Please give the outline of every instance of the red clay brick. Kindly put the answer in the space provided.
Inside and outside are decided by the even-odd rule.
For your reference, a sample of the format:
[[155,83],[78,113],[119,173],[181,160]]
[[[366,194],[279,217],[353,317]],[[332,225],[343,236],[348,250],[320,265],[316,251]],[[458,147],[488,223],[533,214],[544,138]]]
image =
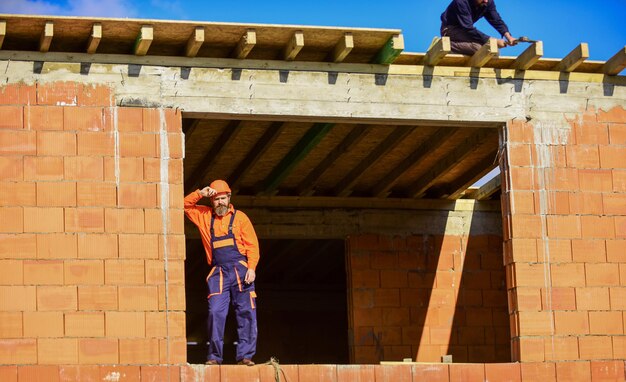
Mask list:
[[0,233],[20,233],[24,232],[24,221],[23,208],[19,207],[0,207]]
[[0,156],[0,181],[22,181],[24,178],[24,171],[23,156]]
[[591,263],[606,262],[606,248],[604,240],[583,239],[579,240],[572,240],[572,258],[574,262],[587,262]]
[[568,167],[573,167],[579,169],[595,169],[599,168],[599,153],[597,145],[568,145],[566,148]]
[[36,131],[17,131],[0,129],[0,142],[4,143],[0,147],[0,155],[36,155]]
[[75,234],[57,233],[52,233],[50,234],[37,234],[36,236],[37,258],[44,259],[62,259],[77,258],[77,237]]
[[616,216],[614,220],[615,220],[615,226],[616,238],[626,238],[626,217],[618,217]]
[[77,100],[79,89],[79,84],[67,81],[69,82],[56,82],[44,84],[37,84],[37,105],[77,105]]
[[608,110],[599,109],[597,112],[597,120],[600,122],[613,122],[622,123],[626,120],[626,116],[625,109],[621,106],[616,106]]
[[579,170],[580,190],[584,192],[611,192],[613,188],[612,174],[612,170],[598,170],[589,169],[585,170]]
[[[141,376],[140,369],[140,365],[134,366],[130,366],[112,365],[110,366],[102,366],[100,369],[100,380],[105,381],[113,379],[118,375],[123,376],[129,381],[140,381]],[[119,380],[122,382],[123,378]]]
[[0,129],[24,129],[23,112],[23,106],[6,106],[2,105],[0,108]]
[[64,232],[63,208],[53,208],[31,207],[24,207],[24,231],[27,232],[39,233],[56,232]]
[[36,287],[32,286],[0,286],[0,311],[33,311],[37,309],[36,300]]
[[505,244],[505,248],[512,252],[510,254],[512,261],[524,263],[525,262],[537,262],[537,243],[536,239],[518,239],[514,238]]
[[73,382],[77,381],[92,382],[99,382],[99,366],[95,365],[88,366],[70,365],[59,365],[59,372],[60,382]]
[[553,169],[549,169],[547,175],[547,186],[556,191],[576,191],[580,189],[580,186],[578,173],[579,169],[567,168],[555,168]]
[[626,287],[610,287],[609,290],[611,305],[611,310],[626,310]]
[[141,132],[143,129],[143,115],[144,113],[142,108],[124,107],[117,107],[117,124],[119,132]]
[[546,361],[558,361],[579,360],[579,350],[577,337],[572,336],[560,337],[554,336],[551,338],[546,338],[545,343],[545,357]]
[[121,338],[132,337],[145,337],[145,312],[105,312],[105,329],[107,337],[117,337]]
[[591,361],[591,371],[592,381],[621,381],[626,380],[624,362],[620,360],[614,361]]
[[485,378],[485,369],[483,364],[460,364],[454,363],[449,365],[450,373],[450,382],[459,381],[467,382],[472,381],[483,381]]
[[485,379],[489,381],[521,381],[521,368],[519,363],[485,363]]
[[[126,158],[119,158],[119,177],[120,181],[125,182],[143,182],[145,178],[144,177],[144,159],[140,157],[130,157]],[[112,160],[115,158],[109,158]],[[151,158],[145,158],[148,159],[153,159]]]
[[[146,278],[145,283],[149,285],[161,285],[165,283],[165,268],[164,261],[160,260],[145,260],[145,272]],[[364,307],[356,303],[363,300],[359,299],[360,294],[353,295],[354,307]],[[372,303],[368,306],[373,306],[373,290],[369,290],[369,294],[372,299]]]
[[615,335],[620,335],[624,334],[622,311],[590,311],[589,314],[590,330],[590,334],[595,335],[604,335],[608,334]]
[[612,337],[613,345],[613,350],[614,358],[617,359],[626,359],[626,336],[614,336]]
[[515,282],[515,286],[520,287],[540,287],[545,285],[545,275],[544,264],[538,263],[535,264],[531,263],[515,263],[513,268],[514,272]]
[[69,338],[54,338],[50,339],[46,338],[38,338],[38,363],[41,364],[55,365],[64,364],[78,364],[78,340]]
[[102,260],[76,260],[74,261],[65,261],[64,266],[64,279],[66,285],[99,285],[104,284],[104,265]]
[[54,311],[77,310],[77,288],[74,286],[37,286],[37,311]]
[[120,286],[118,289],[118,293],[119,311],[153,311],[158,309],[158,290],[156,286]]
[[598,193],[586,192],[570,192],[569,196],[570,214],[586,215],[603,215],[602,194]]
[[103,158],[99,157],[75,156],[77,157],[66,157],[64,161],[64,176],[66,180],[77,180],[98,181],[102,181],[104,178],[104,173]]
[[63,261],[53,260],[26,260],[23,265],[24,273],[24,283],[27,285],[62,285],[64,280],[63,271]]
[[583,337],[579,337],[580,358],[586,360],[591,360],[612,359],[613,357],[611,337],[599,336],[585,336]]
[[612,191],[617,192],[626,192],[626,170],[617,169],[613,169],[612,171],[611,169],[612,179],[612,184],[613,186]]
[[105,262],[105,283],[118,285],[131,284],[140,285],[145,283],[145,269],[143,260],[127,260],[107,259]]
[[[157,158],[144,158],[142,162],[143,162],[143,180],[147,182],[161,182],[161,159]],[[135,159],[142,159],[140,158],[132,158]]]
[[313,382],[317,381],[322,382],[336,382],[337,369],[336,365],[298,365],[298,378],[299,382]]
[[17,382],[17,366],[13,365],[11,366],[0,366],[0,380],[4,381],[5,382]]
[[51,365],[47,366],[41,365],[23,365],[18,367],[18,381],[39,382],[59,382],[59,367]]
[[180,109],[165,108],[159,110],[163,110],[163,114],[165,119],[165,123],[167,132],[174,133],[182,133],[182,113]]
[[118,257],[118,239],[117,235],[107,234],[78,234],[78,257],[83,258],[103,259],[110,258],[114,258]]
[[[159,258],[164,260],[165,256],[165,252],[167,252],[167,257],[170,259],[185,259],[185,235],[159,235]],[[167,237],[167,242],[165,242],[165,237]]]
[[[377,367],[373,365],[336,365],[337,378],[336,381],[339,382],[370,381],[375,381],[375,374],[374,369]],[[262,381],[272,382],[276,379],[265,379],[262,376],[261,380]],[[260,370],[262,375],[264,374],[266,368],[261,368]],[[444,381],[447,382],[447,379]]]
[[556,382],[556,368],[554,363],[520,363],[521,370],[522,380],[527,381],[535,381],[552,382]]
[[626,263],[626,250],[624,250],[626,247],[626,240],[607,240],[606,245],[607,261],[614,263]]
[[521,336],[540,335],[546,335],[551,333],[551,325],[550,312],[525,312],[524,311],[516,313],[519,317],[519,333]]
[[10,365],[29,364],[33,364],[37,362],[37,343],[35,339],[0,339],[0,364]]
[[72,182],[36,182],[37,200],[37,205],[43,207],[55,207],[76,206],[76,183]]
[[77,182],[77,206],[81,206],[85,207],[89,206],[114,207],[117,205],[117,189],[115,184],[88,182]]
[[607,215],[626,215],[626,194],[602,194],[604,211]]
[[74,132],[52,131],[37,131],[37,155],[42,156],[46,155],[51,156],[71,156],[76,155],[76,136]]
[[120,363],[125,364],[159,364],[159,343],[157,339],[151,339],[149,338],[145,339],[120,339],[119,344],[119,349]]
[[609,310],[610,308],[609,289],[600,287],[584,287],[580,288],[576,288],[576,306],[578,310]]
[[29,105],[24,108],[24,125],[27,130],[54,130],[59,131],[63,130],[63,108],[59,106],[41,106]]
[[626,157],[626,147],[622,146],[599,146],[600,162],[600,167],[604,169],[623,169],[624,167],[623,158]]
[[585,264],[586,274],[586,280],[587,286],[620,286],[619,271],[619,267],[617,264],[609,263],[599,263],[597,264]]
[[119,205],[123,207],[135,207],[152,208],[157,207],[157,201],[156,186],[155,184],[133,183],[121,183],[119,189]]
[[[2,325],[0,325],[0,338],[23,338],[23,312],[0,312],[0,322],[2,322]],[[0,366],[0,378],[2,375],[2,369]]]
[[37,99],[36,94],[36,85],[16,84],[7,84],[0,88],[0,104],[34,105]]
[[106,122],[104,116],[102,107],[80,107],[78,108],[64,108],[64,130],[75,131],[88,131],[92,132],[99,131],[106,131]]
[[144,213],[143,209],[128,209],[106,208],[105,211],[105,228],[107,233],[144,233]]
[[82,84],[79,89],[78,98],[78,104],[82,106],[114,106],[114,101],[111,89],[109,87],[102,85],[92,85]]
[[78,286],[78,307],[81,311],[100,310],[117,310],[118,306],[118,296],[117,287],[113,286],[106,286],[99,285],[95,286]]
[[115,137],[112,133],[106,132],[85,132],[81,131],[77,133],[77,155],[84,156],[111,156],[115,155]]
[[24,179],[34,181],[62,180],[64,176],[64,158],[60,157],[24,157]]
[[102,208],[65,208],[65,232],[104,232],[104,217]]
[[581,238],[581,223],[578,216],[572,215],[566,215],[564,216],[547,216],[547,232],[550,237],[559,238]]
[[512,217],[511,220],[511,233],[513,238],[537,238],[542,237],[542,219],[540,216],[532,215],[523,215],[519,214]]
[[168,139],[169,157],[172,158],[182,159],[184,155],[184,139],[182,133],[168,133]]
[[588,312],[584,311],[555,311],[554,316],[556,334],[561,335],[580,335],[589,334],[589,323]]
[[104,337],[105,333],[104,318],[104,312],[69,312],[65,314],[65,318],[64,322],[65,326],[65,337]]
[[96,338],[82,338],[78,340],[78,361],[81,365],[102,364],[114,364],[119,363],[118,341],[116,339]]
[[161,128],[161,114],[159,109],[147,108],[142,108],[142,117],[141,121],[143,125],[143,131],[150,132],[160,132]]
[[577,304],[576,306],[577,300],[575,292],[575,288],[561,287],[548,288],[550,289],[543,288],[541,289],[542,303],[543,310],[576,310]]
[[160,354],[160,362],[170,364],[182,364],[187,362],[187,343],[186,338],[182,337],[183,338],[170,338],[169,340],[163,339],[159,340]]
[[0,182],[0,206],[34,206],[36,203],[36,185],[32,182]]
[[[36,244],[35,235],[27,234],[4,234],[0,233],[0,257],[7,259],[14,258],[21,258],[29,259],[36,258]],[[19,219],[20,229],[21,232],[22,218],[21,214],[17,215],[10,213],[3,214],[3,209],[0,207],[0,222],[9,217],[13,219]],[[11,228],[0,224],[0,232],[3,232],[3,228]],[[18,208],[17,210],[22,210]]]
[[581,263],[562,263],[560,264],[552,264],[550,268],[551,272],[552,286],[557,287],[581,287],[586,286],[585,275],[585,266]]
[[[168,284],[168,306],[167,306],[169,310],[185,310],[185,289],[184,285],[176,285]],[[165,287],[161,285],[158,286],[159,300],[159,310],[166,310],[165,297]]]
[[120,145],[120,155],[123,157],[157,157],[156,139],[157,135],[148,133],[120,133],[119,143]]
[[0,260],[0,285],[18,285],[24,283],[23,272],[23,260]]

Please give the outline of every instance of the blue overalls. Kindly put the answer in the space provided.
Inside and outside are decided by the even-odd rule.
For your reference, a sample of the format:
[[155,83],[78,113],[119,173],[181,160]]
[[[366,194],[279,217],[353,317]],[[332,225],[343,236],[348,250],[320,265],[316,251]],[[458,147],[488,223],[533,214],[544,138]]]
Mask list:
[[244,281],[247,270],[247,257],[241,254],[238,249],[232,229],[236,211],[235,209],[230,220],[227,235],[215,237],[214,232],[214,215],[212,215],[210,228],[212,256],[212,268],[207,278],[208,292],[208,318],[207,322],[209,337],[208,360],[217,360],[220,364],[223,360],[223,339],[226,319],[230,302],[235,310],[238,330],[237,361],[244,359],[252,359],[256,351],[257,333],[257,325],[255,300],[256,296],[254,283],[246,284]]

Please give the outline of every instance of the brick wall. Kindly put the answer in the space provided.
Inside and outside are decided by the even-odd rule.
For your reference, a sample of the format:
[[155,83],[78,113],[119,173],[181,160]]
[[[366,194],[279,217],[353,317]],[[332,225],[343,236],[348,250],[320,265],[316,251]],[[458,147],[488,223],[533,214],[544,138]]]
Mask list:
[[2,86],[0,93],[0,364],[52,365],[65,364],[170,364],[186,362],[184,278],[184,255],[181,116],[172,109],[129,108],[115,107],[110,90],[103,86],[87,86],[70,82],[28,85],[20,84]]
[[605,360],[626,358],[626,172],[626,111],[620,106],[607,111],[591,110],[563,123],[511,122],[508,127],[507,157],[503,163],[506,181],[502,203],[504,219],[505,256],[513,348],[513,360],[528,362],[575,360]]
[[397,361],[408,358],[421,362],[441,362],[442,355],[453,355],[453,362],[505,362],[510,360],[510,340],[504,269],[502,262],[502,237],[494,235],[470,235],[463,236],[449,235],[398,236],[362,235],[350,237],[348,241],[348,284],[351,363],[377,363],[381,361]]

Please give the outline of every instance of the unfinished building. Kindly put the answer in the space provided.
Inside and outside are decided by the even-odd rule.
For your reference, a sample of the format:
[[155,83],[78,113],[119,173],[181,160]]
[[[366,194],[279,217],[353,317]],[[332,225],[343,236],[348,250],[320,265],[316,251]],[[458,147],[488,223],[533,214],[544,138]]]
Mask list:
[[[0,372],[0,381],[142,380],[342,381],[623,380],[626,348],[626,77],[618,75],[626,64],[624,47],[607,62],[588,62],[588,46],[583,43],[562,59],[544,59],[542,42],[534,43],[518,57],[501,57],[493,40],[472,57],[450,54],[449,39],[436,40],[426,53],[404,53],[402,31],[393,30],[0,15]],[[258,268],[259,364],[273,356],[280,360],[280,374],[271,366],[204,366],[207,267],[198,233],[183,215],[183,196],[215,179],[226,179],[233,189],[233,205],[250,215],[261,242],[261,261]],[[235,345],[234,331],[226,331],[226,362]],[[479,187],[470,187],[496,168],[500,172]]]

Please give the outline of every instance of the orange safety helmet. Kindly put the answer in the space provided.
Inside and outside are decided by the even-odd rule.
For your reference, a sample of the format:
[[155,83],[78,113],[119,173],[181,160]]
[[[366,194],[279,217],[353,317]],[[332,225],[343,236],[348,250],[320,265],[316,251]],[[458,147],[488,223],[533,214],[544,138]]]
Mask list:
[[215,196],[226,193],[229,194],[231,193],[231,190],[228,184],[223,180],[216,180],[211,183],[209,187],[213,189],[217,192]]

